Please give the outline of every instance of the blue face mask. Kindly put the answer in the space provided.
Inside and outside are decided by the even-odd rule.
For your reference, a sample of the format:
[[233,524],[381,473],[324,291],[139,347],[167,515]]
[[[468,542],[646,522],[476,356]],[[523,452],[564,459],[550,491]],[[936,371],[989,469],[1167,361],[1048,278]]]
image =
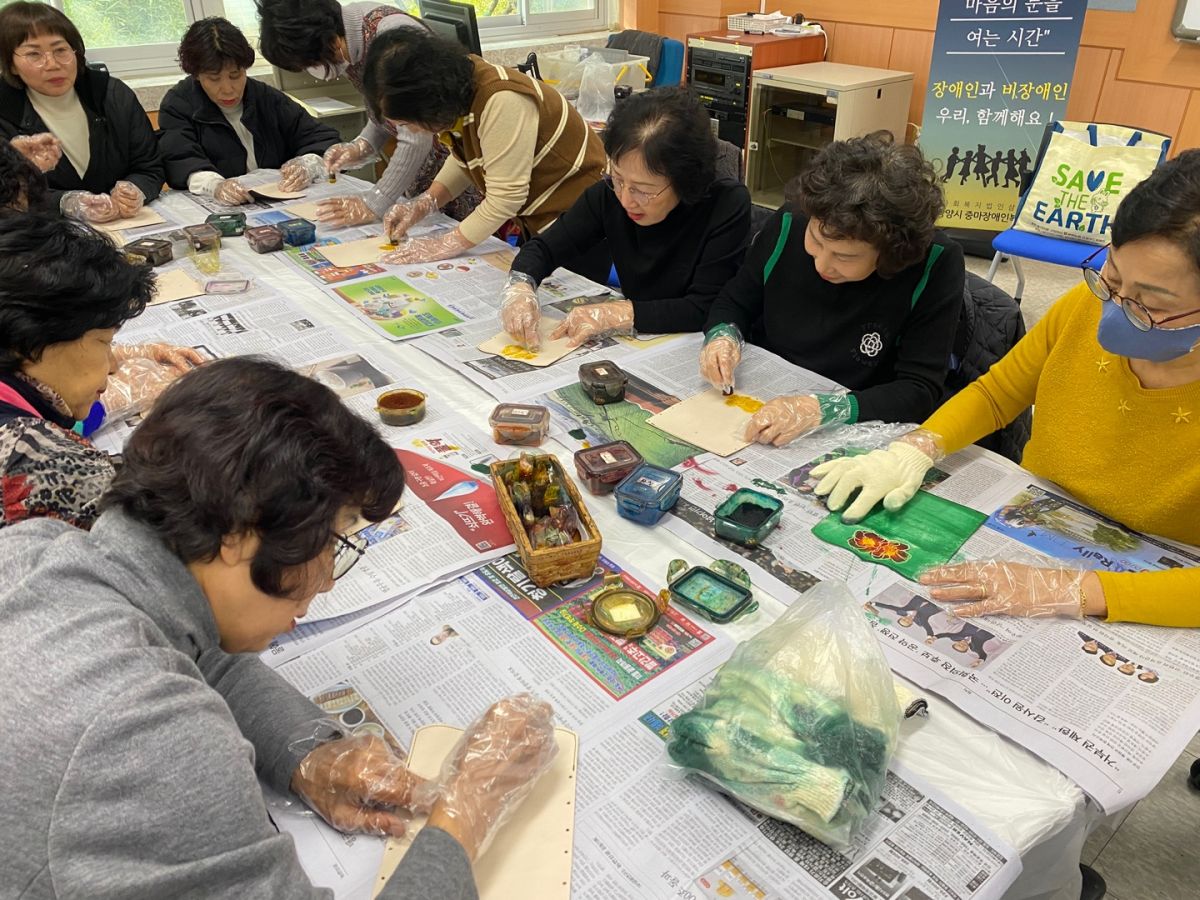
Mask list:
[[1132,324],[1117,303],[1104,300],[1097,336],[1099,342],[1104,349],[1121,356],[1158,362],[1166,362],[1186,355],[1200,343],[1200,324],[1176,328],[1153,328],[1148,331],[1141,331]]

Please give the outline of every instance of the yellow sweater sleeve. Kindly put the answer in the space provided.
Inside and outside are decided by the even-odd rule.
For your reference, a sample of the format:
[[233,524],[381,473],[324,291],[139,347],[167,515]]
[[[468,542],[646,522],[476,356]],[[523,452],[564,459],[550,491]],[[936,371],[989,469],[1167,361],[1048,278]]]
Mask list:
[[923,428],[941,437],[941,446],[948,455],[1009,424],[1034,401],[1039,379],[1048,355],[1062,331],[1079,288],[1074,288],[1059,299],[1029,333],[986,373],[946,402],[923,423]]
[[1200,568],[1181,568],[1163,571],[1128,573],[1098,573],[1104,591],[1108,610],[1107,621],[1125,621],[1176,627],[1200,627]]

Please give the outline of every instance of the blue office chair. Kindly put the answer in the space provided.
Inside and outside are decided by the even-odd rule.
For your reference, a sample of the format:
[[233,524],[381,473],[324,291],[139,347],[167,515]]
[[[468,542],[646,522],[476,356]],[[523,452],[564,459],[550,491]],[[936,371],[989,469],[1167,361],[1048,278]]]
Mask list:
[[[1019,304],[1022,298],[1025,281],[1025,275],[1021,260],[1026,258],[1078,269],[1083,261],[1096,252],[1095,244],[1045,236],[1010,228],[996,235],[992,242],[995,253],[986,277],[989,282],[993,281],[1000,264],[1005,258],[1012,262],[1017,278],[1017,285],[1013,297]],[[1024,200],[1040,169],[1052,134],[1062,128],[1058,122],[1046,126],[1033,169],[1021,174],[1021,197],[1014,220],[1019,216]],[[1104,251],[1094,260],[1097,267],[1103,265],[1108,251]],[[1168,138],[1161,158],[1165,159],[1169,144]]]

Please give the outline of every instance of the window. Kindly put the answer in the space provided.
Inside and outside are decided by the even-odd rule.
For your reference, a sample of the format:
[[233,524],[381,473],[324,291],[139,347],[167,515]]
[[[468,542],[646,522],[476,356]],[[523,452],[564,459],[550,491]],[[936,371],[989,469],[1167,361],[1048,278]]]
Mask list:
[[[116,74],[139,74],[174,71],[178,42],[191,22],[206,16],[224,16],[244,31],[253,44],[257,43],[258,23],[254,0],[45,0],[65,12],[78,27],[84,39],[90,59],[102,61]],[[607,28],[607,0],[466,0],[474,7],[485,46],[491,40],[539,35],[554,36]],[[417,0],[390,0],[390,4],[419,16]],[[13,0],[0,0],[1,8]]]

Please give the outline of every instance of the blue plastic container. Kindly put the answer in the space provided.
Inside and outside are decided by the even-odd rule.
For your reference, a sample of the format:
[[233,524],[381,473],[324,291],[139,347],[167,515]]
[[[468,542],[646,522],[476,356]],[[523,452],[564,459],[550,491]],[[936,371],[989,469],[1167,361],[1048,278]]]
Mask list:
[[625,518],[646,525],[655,525],[665,512],[674,506],[680,494],[683,476],[675,472],[646,463],[635,468],[614,490],[618,514]]
[[290,246],[302,246],[313,243],[316,238],[316,226],[311,222],[302,218],[292,218],[279,223],[275,226],[282,232],[284,243]]

